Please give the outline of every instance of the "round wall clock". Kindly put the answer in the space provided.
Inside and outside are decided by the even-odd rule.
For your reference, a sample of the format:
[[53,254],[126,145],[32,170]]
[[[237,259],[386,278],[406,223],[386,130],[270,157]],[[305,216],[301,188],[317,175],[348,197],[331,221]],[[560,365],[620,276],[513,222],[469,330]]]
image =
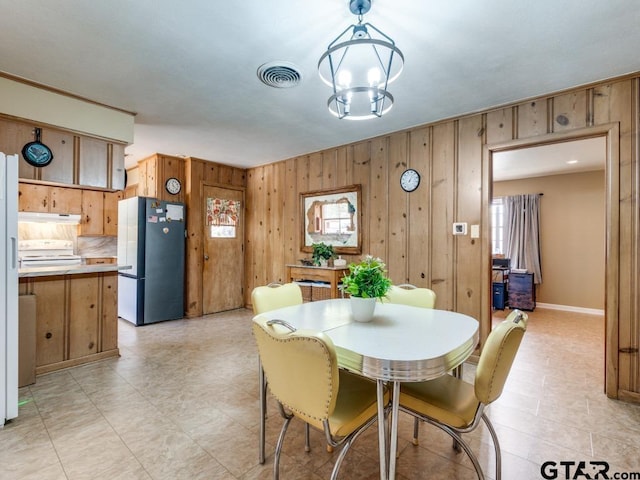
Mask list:
[[412,169],[406,169],[402,174],[400,178],[400,184],[404,191],[411,192],[417,189],[420,183],[420,174],[416,170]]
[[176,178],[172,177],[168,179],[167,179],[165,183],[165,187],[166,189],[170,194],[174,195],[178,194],[181,190],[181,185],[180,181]]

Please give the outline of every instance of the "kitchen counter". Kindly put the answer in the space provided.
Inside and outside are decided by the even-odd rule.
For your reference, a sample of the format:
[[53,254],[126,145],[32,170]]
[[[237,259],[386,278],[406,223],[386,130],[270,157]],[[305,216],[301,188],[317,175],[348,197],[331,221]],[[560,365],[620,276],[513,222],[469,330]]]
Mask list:
[[118,317],[117,312],[119,271],[131,269],[129,265],[105,264],[79,264],[23,268],[19,269],[19,295],[34,295],[36,307],[36,375],[42,374],[107,358],[119,356],[118,341]]
[[19,278],[25,278],[60,275],[71,275],[95,273],[114,272],[131,269],[131,265],[105,264],[82,264],[78,265],[68,265],[41,267],[21,268],[19,270]]

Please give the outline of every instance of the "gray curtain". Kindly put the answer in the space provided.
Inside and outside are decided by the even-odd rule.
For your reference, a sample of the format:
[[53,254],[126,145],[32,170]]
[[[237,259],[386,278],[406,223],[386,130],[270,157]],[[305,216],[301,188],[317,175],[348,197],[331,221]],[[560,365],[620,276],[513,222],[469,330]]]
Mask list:
[[511,261],[511,268],[526,269],[534,274],[534,281],[537,285],[542,282],[539,238],[540,194],[524,194],[504,197],[505,211],[505,222],[504,227],[505,235],[506,255]]

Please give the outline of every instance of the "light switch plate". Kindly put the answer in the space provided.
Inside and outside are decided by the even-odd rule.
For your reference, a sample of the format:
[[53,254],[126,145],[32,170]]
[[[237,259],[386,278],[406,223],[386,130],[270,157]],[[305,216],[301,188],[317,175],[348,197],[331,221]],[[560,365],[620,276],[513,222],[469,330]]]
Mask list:
[[453,235],[466,235],[467,233],[467,223],[465,222],[458,222],[453,224]]
[[479,225],[471,225],[470,230],[470,237],[476,239],[480,237],[480,230]]

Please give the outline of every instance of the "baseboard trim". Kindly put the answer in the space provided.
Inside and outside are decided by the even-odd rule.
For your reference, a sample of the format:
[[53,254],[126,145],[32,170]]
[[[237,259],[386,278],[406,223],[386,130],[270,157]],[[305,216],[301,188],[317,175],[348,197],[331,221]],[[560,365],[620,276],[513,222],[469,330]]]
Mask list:
[[541,308],[553,310],[569,311],[571,312],[589,314],[593,315],[604,316],[604,310],[587,308],[572,306],[543,303],[537,302],[536,305],[537,308]]

